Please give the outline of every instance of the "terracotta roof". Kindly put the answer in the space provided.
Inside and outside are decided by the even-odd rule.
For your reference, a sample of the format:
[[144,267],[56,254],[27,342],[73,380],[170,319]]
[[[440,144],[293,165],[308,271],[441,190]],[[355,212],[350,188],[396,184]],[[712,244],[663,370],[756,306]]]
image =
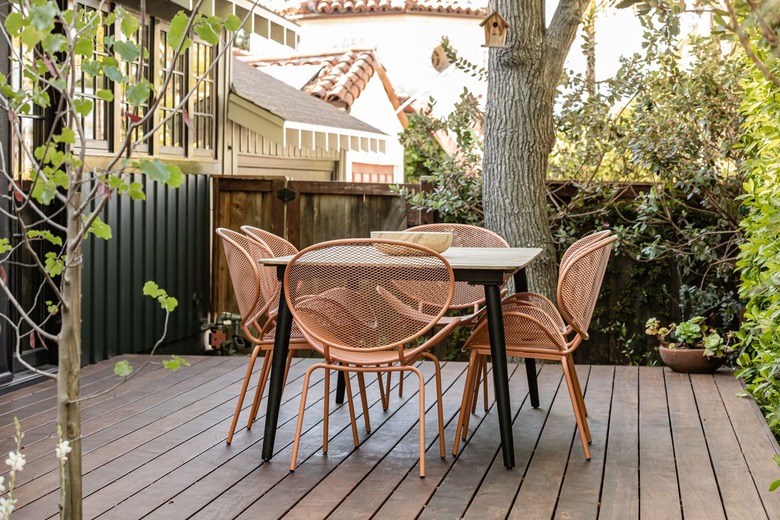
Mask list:
[[231,90],[240,96],[287,121],[319,125],[380,134],[385,135],[381,131],[355,118],[350,115],[304,93],[234,58],[232,69],[232,79]]
[[[303,85],[302,91],[325,101],[338,108],[349,111],[375,73],[378,75],[393,107],[397,109],[400,104],[384,68],[377,58],[373,49],[352,48],[342,51],[312,55],[304,55],[272,59],[253,56],[241,51],[234,51],[234,56],[239,60],[261,70],[271,67],[309,67],[313,65],[320,67],[319,71]],[[406,126],[406,115],[399,112],[398,117],[404,127]]]
[[318,73],[304,85],[302,90],[335,106],[349,111],[353,103],[360,95],[380,65],[372,50],[351,49],[343,52],[273,59],[260,58],[245,54],[235,54],[238,59],[257,68],[277,66],[292,67],[307,65],[317,65],[321,67]]
[[347,14],[358,14],[386,12],[402,13],[417,12],[427,12],[479,16],[483,17],[487,15],[487,0],[288,0],[279,9],[280,14],[293,17]]

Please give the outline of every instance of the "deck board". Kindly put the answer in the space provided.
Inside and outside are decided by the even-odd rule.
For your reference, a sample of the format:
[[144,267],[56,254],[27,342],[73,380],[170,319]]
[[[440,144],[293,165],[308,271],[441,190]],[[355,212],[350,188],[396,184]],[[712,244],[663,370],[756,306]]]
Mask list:
[[[592,460],[585,462],[562,372],[556,363],[538,365],[541,407],[530,408],[523,364],[509,366],[516,469],[503,468],[492,390],[488,413],[482,409],[481,397],[458,458],[450,454],[465,378],[466,363],[442,362],[447,458],[439,458],[433,367],[429,361],[419,364],[426,378],[426,479],[419,478],[417,381],[407,378],[402,398],[393,390],[388,412],[382,411],[375,377],[367,378],[372,432],[367,434],[359,417],[360,448],[354,449],[346,406],[330,406],[330,453],[322,454],[323,373],[317,370],[312,377],[297,470],[291,474],[288,468],[304,373],[314,360],[301,358],[292,365],[284,394],[273,461],[261,462],[264,405],[254,429],[244,427],[256,380],[252,383],[232,446],[224,443],[246,367],[246,358],[194,357],[191,365],[173,374],[152,366],[114,391],[84,404],[84,518],[146,518],[172,520],[187,518],[322,518],[345,519],[382,518],[572,518],[585,519],[622,518],[697,519],[780,518],[780,494],[768,492],[769,483],[780,475],[772,459],[780,450],[753,401],[736,395],[743,387],[726,369],[712,375],[686,375],[655,367],[577,366],[589,414]],[[12,447],[12,417],[19,417],[25,430],[24,450],[28,463],[17,479],[18,518],[56,518],[59,493],[58,472],[53,450],[56,439],[54,389],[49,381],[0,396],[0,444],[4,452]],[[111,388],[113,360],[84,368],[85,391]],[[138,366],[143,357],[124,356]]]

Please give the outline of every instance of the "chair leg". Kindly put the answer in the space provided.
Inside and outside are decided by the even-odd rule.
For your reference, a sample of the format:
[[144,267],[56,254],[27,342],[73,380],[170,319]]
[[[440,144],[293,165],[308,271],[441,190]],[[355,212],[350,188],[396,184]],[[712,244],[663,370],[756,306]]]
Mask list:
[[330,370],[329,366],[325,366],[324,391],[324,405],[323,428],[323,453],[328,453],[328,442],[329,420],[329,410],[330,388]]
[[315,364],[306,371],[304,378],[298,417],[294,439],[290,467],[290,471],[294,472],[296,468],[297,458],[299,447],[302,428],[308,390],[311,373],[318,368],[322,368],[325,366],[320,364]]
[[347,395],[348,408],[350,416],[350,420],[351,428],[353,436],[353,442],[355,447],[359,446],[359,440],[356,423],[356,419],[353,399],[353,395],[351,389],[350,377],[349,372],[344,371],[345,376],[344,379],[345,384],[345,388]]
[[417,373],[420,387],[419,396],[419,407],[420,417],[419,421],[420,435],[420,478],[425,478],[425,382],[422,372],[414,366],[408,366],[407,369]]
[[437,397],[437,406],[439,430],[440,458],[446,458],[446,452],[444,432],[443,403],[442,405],[443,398],[442,394],[440,362],[436,356],[428,352],[424,352],[422,356],[434,362],[435,370]]
[[573,358],[570,354],[567,358],[572,373],[575,386],[578,392],[578,396],[580,396],[580,403],[582,412],[585,417],[589,416],[588,415],[584,400],[584,396],[582,392],[577,373],[575,369],[573,361]]
[[371,429],[370,420],[367,401],[365,380],[363,372],[358,372],[357,376],[361,401],[363,412],[365,428],[366,432],[370,433]]
[[470,360],[468,366],[458,421],[456,429],[452,454],[457,456],[460,441],[462,437],[465,439],[465,435],[461,436],[464,429],[465,418],[469,415],[471,406],[470,402],[473,397],[473,390],[471,387],[473,376],[473,371],[477,369],[477,355],[476,351],[471,351]]
[[590,461],[591,457],[588,440],[589,432],[587,425],[587,420],[582,413],[579,403],[579,401],[568,361],[564,358],[561,363],[569,392],[576,421],[579,431],[582,444],[586,459]]
[[486,356],[480,354],[476,354],[474,369],[471,373],[471,380],[469,384],[471,389],[472,395],[468,410],[471,413],[466,413],[464,417],[463,429],[461,433],[461,439],[465,441],[466,440],[471,414],[475,412],[475,405],[477,398],[477,391],[480,379],[480,367],[482,363],[486,364]]
[[383,411],[387,411],[389,407],[389,387],[388,389],[388,393],[385,392],[385,388],[381,372],[377,372],[377,379],[380,396],[380,398],[382,405]]
[[248,422],[247,423],[247,429],[250,430],[257,416],[262,396],[270,374],[270,370],[273,353],[272,351],[268,351],[263,359],[263,363],[256,390]]
[[253,351],[247,370],[241,391],[238,397],[238,401],[232,422],[228,434],[226,441],[228,445],[232,442],[232,440],[243,403],[244,398],[251,378],[254,365],[257,356],[260,350],[260,346],[258,344]]

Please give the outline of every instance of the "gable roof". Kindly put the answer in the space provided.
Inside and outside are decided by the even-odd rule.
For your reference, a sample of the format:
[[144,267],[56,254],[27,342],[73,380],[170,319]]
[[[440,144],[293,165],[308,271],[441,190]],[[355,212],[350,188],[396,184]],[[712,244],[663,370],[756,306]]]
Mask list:
[[287,0],[277,9],[281,14],[291,18],[309,16],[378,13],[438,13],[485,17],[487,13],[487,0]]
[[386,135],[381,131],[338,109],[256,69],[234,58],[232,65],[232,74],[231,91],[241,97],[287,122],[297,123]]

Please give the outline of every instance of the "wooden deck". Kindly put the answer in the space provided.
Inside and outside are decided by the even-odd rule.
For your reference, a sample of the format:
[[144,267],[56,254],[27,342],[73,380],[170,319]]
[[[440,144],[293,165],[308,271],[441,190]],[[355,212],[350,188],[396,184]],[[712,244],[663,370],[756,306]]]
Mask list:
[[[741,387],[728,371],[690,377],[659,368],[578,366],[585,390],[593,441],[591,462],[585,462],[560,367],[553,364],[539,366],[540,409],[529,408],[523,367],[509,366],[517,467],[510,471],[502,467],[496,412],[483,413],[481,404],[471,420],[470,436],[459,457],[439,459],[431,363],[420,365],[428,377],[427,478],[418,478],[417,392],[412,379],[407,380],[403,399],[394,390],[389,412],[382,412],[375,381],[369,387],[373,432],[367,435],[361,426],[361,448],[353,449],[346,407],[331,407],[331,441],[328,455],[321,453],[322,372],[311,390],[297,472],[289,474],[288,465],[303,373],[312,360],[297,360],[291,369],[281,412],[275,459],[261,464],[262,418],[252,430],[240,429],[229,447],[224,443],[247,358],[195,357],[190,366],[174,374],[157,367],[147,369],[113,393],[84,403],[84,518],[128,519],[239,518],[398,518],[660,519],[780,518],[780,494],[768,492],[768,484],[780,475],[772,459],[779,449],[752,400],[734,397]],[[57,515],[58,472],[53,453],[56,435],[53,384],[43,383],[0,396],[1,454],[13,448],[13,416],[21,420],[27,464],[17,480],[17,518],[42,519]],[[447,446],[451,449],[466,367],[464,363],[443,364],[444,403]],[[111,386],[113,360],[85,368],[83,378],[85,395]]]

